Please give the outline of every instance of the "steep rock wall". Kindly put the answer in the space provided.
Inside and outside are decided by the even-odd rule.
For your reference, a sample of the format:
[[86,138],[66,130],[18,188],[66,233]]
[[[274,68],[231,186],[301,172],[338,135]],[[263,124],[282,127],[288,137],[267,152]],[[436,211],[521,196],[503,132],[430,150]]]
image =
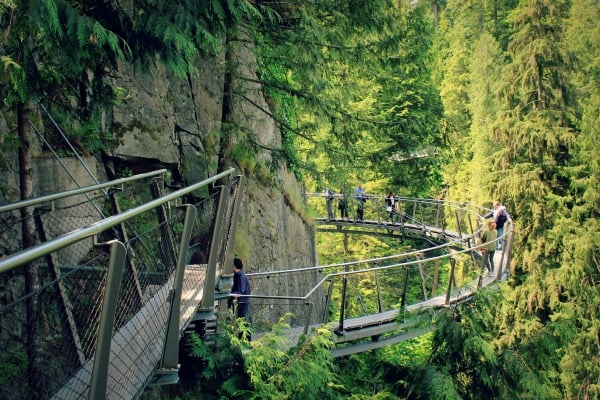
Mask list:
[[[166,167],[171,173],[170,185],[177,186],[198,182],[217,173],[219,136],[221,128],[224,76],[221,66],[224,61],[222,57],[198,59],[199,74],[183,79],[172,76],[160,67],[151,67],[149,72],[136,71],[129,65],[121,65],[118,72],[108,82],[124,94],[120,102],[104,115],[102,129],[117,136],[120,143],[112,153],[96,158],[86,158],[86,162],[102,181],[113,177],[122,170],[140,173]],[[313,230],[303,215],[301,186],[282,164],[275,164],[271,151],[263,150],[254,158],[268,167],[275,165],[269,180],[255,176],[253,171],[238,167],[239,173],[245,175],[247,183],[241,206],[236,254],[244,259],[248,272],[284,269],[315,265]],[[254,69],[256,62],[248,49],[240,45],[234,52],[238,63],[233,79],[236,90],[244,94],[245,99],[236,96],[232,105],[232,113],[241,130],[250,133],[250,138],[265,149],[280,149],[281,135],[276,123],[266,112],[269,108],[264,98],[261,86],[240,77],[257,79]],[[51,159],[38,142],[35,147],[35,155],[41,159],[37,168],[34,193],[36,197],[77,187],[70,179],[48,179],[46,173],[59,170],[57,161]],[[16,154],[3,155],[1,203],[18,201],[18,172],[16,168]],[[290,280],[285,286],[274,288],[255,287],[255,292],[277,289],[280,294],[306,292],[313,282]],[[9,131],[9,118],[0,117],[0,125]]]

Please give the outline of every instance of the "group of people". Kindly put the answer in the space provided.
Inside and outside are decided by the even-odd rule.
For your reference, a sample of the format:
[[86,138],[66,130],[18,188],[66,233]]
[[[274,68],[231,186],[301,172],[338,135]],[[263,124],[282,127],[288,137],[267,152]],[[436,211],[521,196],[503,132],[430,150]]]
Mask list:
[[503,250],[503,243],[504,227],[508,224],[512,223],[512,218],[504,206],[498,201],[493,201],[493,210],[488,213],[484,216],[486,223],[482,232],[481,241],[483,245],[481,249],[483,261],[484,272],[487,271],[490,276],[494,271],[494,260],[495,250]]
[[[343,189],[336,195],[330,188],[326,188],[325,192],[328,220],[336,220],[333,203],[335,198],[338,197],[338,207],[340,211],[341,218],[345,219],[349,218],[348,209],[348,200]],[[356,212],[357,220],[361,221],[364,220],[364,204],[367,200],[367,196],[361,183],[359,183],[352,197],[356,200],[357,204]]]
[[[336,220],[336,215],[334,205],[334,199],[338,199],[338,207],[340,211],[340,217],[344,220],[349,218],[348,209],[348,199],[343,190],[340,190],[340,194],[335,194],[330,188],[326,188],[325,193],[327,213],[328,220]],[[364,220],[364,205],[368,198],[362,184],[358,184],[352,197],[356,202],[356,218],[359,222]],[[387,216],[386,221],[397,222],[400,214],[398,213],[397,206],[399,200],[391,190],[385,199]]]

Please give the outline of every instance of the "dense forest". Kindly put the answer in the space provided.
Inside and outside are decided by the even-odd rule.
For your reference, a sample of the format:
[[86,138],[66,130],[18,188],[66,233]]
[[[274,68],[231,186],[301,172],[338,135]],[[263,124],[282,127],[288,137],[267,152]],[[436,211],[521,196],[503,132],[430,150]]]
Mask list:
[[[490,206],[494,198],[504,203],[517,227],[510,280],[495,291],[483,292],[471,304],[443,313],[434,333],[409,342],[334,361],[328,350],[330,333],[323,332],[289,351],[277,350],[277,333],[252,344],[253,352],[239,351],[240,361],[226,351],[208,356],[205,343],[195,343],[195,356],[202,359],[204,382],[173,389],[173,397],[312,399],[318,398],[391,399],[533,398],[546,399],[600,399],[600,231],[597,218],[600,205],[600,16],[598,0],[359,0],[274,2],[258,0],[150,1],[0,0],[0,89],[3,111],[14,111],[14,130],[2,133],[2,150],[19,149],[19,163],[27,164],[26,112],[38,100],[50,103],[63,122],[74,119],[72,138],[90,153],[104,150],[114,137],[88,134],[105,106],[119,101],[122,94],[106,85],[105,77],[123,61],[140,66],[158,62],[183,79],[198,72],[193,60],[199,54],[227,53],[229,43],[249,42],[258,62],[255,68],[283,138],[283,148],[272,150],[314,192],[329,187],[344,190],[363,181],[367,192],[382,194],[392,190],[404,196],[441,198]],[[218,165],[225,168],[237,157],[229,141],[234,126],[223,124]],[[244,350],[249,344],[233,334],[224,348]],[[330,244],[321,256],[331,261],[345,257]],[[250,144],[252,132],[235,132],[246,139]],[[225,96],[245,96],[232,91]]]

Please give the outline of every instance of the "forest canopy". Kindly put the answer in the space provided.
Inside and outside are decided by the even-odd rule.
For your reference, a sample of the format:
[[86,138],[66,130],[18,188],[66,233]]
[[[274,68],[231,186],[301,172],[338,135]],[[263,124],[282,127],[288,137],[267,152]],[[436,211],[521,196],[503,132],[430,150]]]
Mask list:
[[[600,397],[600,168],[600,3],[596,0],[499,0],[245,1],[148,1],[0,0],[0,89],[3,111],[14,112],[16,129],[3,134],[2,147],[27,153],[25,115],[33,104],[44,103],[79,122],[80,127],[97,124],[102,110],[115,104],[120,94],[103,79],[124,62],[143,69],[157,62],[182,79],[197,72],[197,55],[226,53],[232,42],[249,41],[257,58],[256,72],[282,133],[281,160],[314,191],[364,183],[369,191],[383,193],[391,189],[404,196],[434,197],[486,205],[497,199],[509,210],[517,228],[510,283],[441,319],[439,333],[418,344],[388,349],[333,366],[321,350],[327,346],[327,334],[317,338],[315,360],[323,377],[362,398],[507,398],[592,399]],[[115,144],[80,129],[73,133],[86,151],[96,155]],[[223,128],[220,165],[230,163],[227,128]],[[411,351],[419,355],[407,362],[405,354]],[[306,365],[290,363],[308,374]],[[327,390],[332,399],[343,391]],[[243,92],[225,94],[243,98]]]

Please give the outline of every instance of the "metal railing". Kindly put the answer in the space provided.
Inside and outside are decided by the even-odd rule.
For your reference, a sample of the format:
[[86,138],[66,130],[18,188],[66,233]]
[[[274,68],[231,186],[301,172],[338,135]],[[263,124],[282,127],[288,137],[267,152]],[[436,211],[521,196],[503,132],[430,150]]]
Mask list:
[[[0,259],[0,284],[5,289],[0,300],[0,357],[5,373],[0,378],[0,396],[14,399],[45,398],[135,398],[157,373],[176,376],[178,343],[181,332],[192,319],[198,304],[214,295],[215,282],[232,272],[226,260],[231,250],[241,178],[232,179],[231,169],[209,179],[148,201],[106,218],[98,218],[43,242]],[[227,181],[198,202],[193,200],[194,192],[221,181]],[[191,264],[192,251],[205,253],[205,261]],[[59,199],[45,197],[39,204]],[[22,205],[5,207],[6,211],[14,210]],[[117,239],[124,232],[127,240]],[[76,189],[78,194],[87,190]]]
[[[426,199],[400,198],[400,208],[405,216],[399,221],[370,220],[369,217],[383,216],[381,209],[385,210],[383,197],[371,196],[366,204],[373,203],[373,208],[364,207],[364,221],[318,218],[318,224],[344,226],[354,230],[342,230],[334,229],[327,231],[348,234],[365,234],[365,226],[372,231],[393,229],[436,239],[428,247],[400,254],[357,261],[327,265],[248,274],[253,290],[251,305],[251,314],[256,321],[273,321],[286,314],[289,326],[303,326],[303,333],[307,333],[311,325],[327,324],[338,333],[343,334],[348,329],[355,329],[344,325],[351,319],[360,319],[360,324],[382,323],[378,316],[399,320],[412,311],[425,308],[444,307],[469,297],[478,289],[503,277],[505,267],[510,264],[510,254],[514,229],[511,224],[502,237],[505,241],[504,249],[496,256],[499,266],[494,276],[484,278],[481,256],[479,250],[485,243],[476,245],[476,239],[481,233],[483,216],[490,210],[468,204]],[[301,287],[293,282],[314,282],[313,288],[306,293],[294,292],[294,288]],[[314,205],[315,198],[321,204],[320,212],[325,211],[323,195],[317,194],[309,197],[309,205]],[[259,331],[269,328],[253,322],[254,328]]]
[[[0,206],[0,223],[4,227],[0,233],[0,256],[7,256],[22,249],[24,240],[22,242],[24,225],[29,224],[37,226],[33,233],[37,236],[27,240],[32,243],[47,241],[60,235],[74,230],[82,226],[93,223],[113,214],[118,213],[121,208],[131,208],[136,200],[140,204],[150,198],[149,182],[162,179],[167,170],[162,169],[155,171],[110,181],[102,184],[98,184],[65,191],[60,193],[47,195]],[[40,224],[44,226],[44,232],[39,231]]]

